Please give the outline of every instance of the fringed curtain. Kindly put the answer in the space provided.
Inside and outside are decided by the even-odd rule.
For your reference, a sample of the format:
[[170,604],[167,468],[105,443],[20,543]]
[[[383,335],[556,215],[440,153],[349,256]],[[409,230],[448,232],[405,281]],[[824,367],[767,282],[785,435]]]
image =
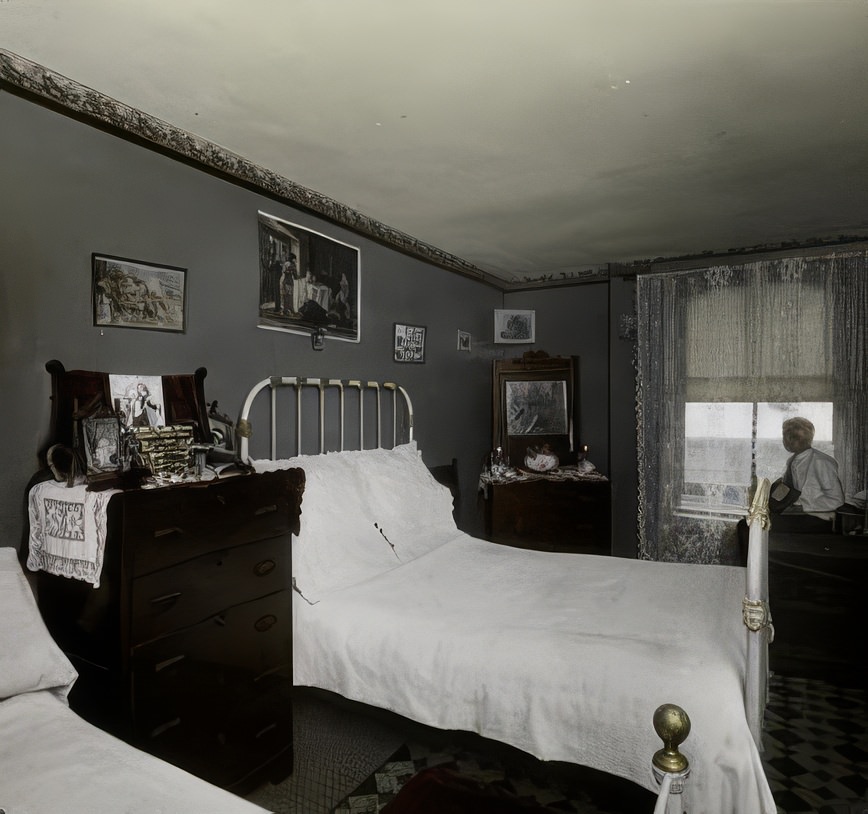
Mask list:
[[[685,517],[679,510],[684,488],[686,402],[834,402],[834,448],[845,493],[852,495],[865,489],[868,436],[868,383],[866,373],[868,336],[868,251],[768,260],[740,265],[639,276],[637,287],[638,326],[637,385],[639,492],[639,556],[648,559],[712,562],[732,561],[735,519]],[[775,479],[781,472],[759,472],[749,474]]]

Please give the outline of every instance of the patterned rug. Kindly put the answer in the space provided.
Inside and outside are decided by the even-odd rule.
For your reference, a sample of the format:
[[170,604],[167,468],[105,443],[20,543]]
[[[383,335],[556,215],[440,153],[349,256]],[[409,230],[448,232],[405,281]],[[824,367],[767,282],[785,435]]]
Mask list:
[[[392,801],[407,781],[419,772],[431,768],[445,769],[505,800],[536,804],[533,811],[570,812],[577,814],[621,814],[631,810],[622,806],[601,808],[592,792],[564,779],[554,778],[534,770],[530,764],[522,766],[511,762],[505,762],[488,754],[456,747],[443,753],[432,753],[424,745],[410,744],[400,749],[356,790],[334,808],[332,814],[376,814]],[[648,794],[646,804],[631,811],[653,811],[654,798]],[[636,788],[637,796],[644,796],[648,793]]]

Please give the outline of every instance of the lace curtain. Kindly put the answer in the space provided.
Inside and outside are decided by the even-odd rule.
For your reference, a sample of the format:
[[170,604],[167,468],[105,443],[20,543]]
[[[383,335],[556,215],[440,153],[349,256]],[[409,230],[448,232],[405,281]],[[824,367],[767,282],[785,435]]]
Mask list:
[[761,471],[756,448],[757,403],[831,402],[833,447],[846,495],[853,495],[865,489],[868,436],[868,361],[868,251],[767,260],[747,264],[640,276],[637,283],[638,334],[637,385],[639,492],[639,557],[650,559],[702,562],[733,562],[736,553],[735,526],[739,514],[685,509],[685,413],[688,403],[707,405],[735,403],[752,413],[753,429],[747,455],[735,454],[726,437],[706,439],[707,458],[727,471],[741,470],[740,481],[748,484],[751,476],[777,478],[780,471]]

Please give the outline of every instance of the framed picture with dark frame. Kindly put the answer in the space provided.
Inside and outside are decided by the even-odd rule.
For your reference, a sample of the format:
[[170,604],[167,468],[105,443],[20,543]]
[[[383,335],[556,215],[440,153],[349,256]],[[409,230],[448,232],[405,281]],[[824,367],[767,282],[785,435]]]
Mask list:
[[184,333],[186,328],[186,269],[94,253],[92,257],[92,291],[93,325],[97,327],[112,327],[133,328]]
[[425,363],[426,327],[399,323],[394,323],[393,361],[403,363]]
[[122,465],[121,452],[120,423],[116,416],[88,417],[82,420],[82,438],[86,467],[86,474],[89,482],[105,479],[116,476]]
[[575,463],[574,438],[579,429],[578,392],[578,357],[546,357],[540,358],[525,358],[495,360],[493,370],[493,448],[502,447],[514,466],[524,460],[528,447],[548,444],[563,465]]
[[336,339],[353,342],[360,342],[360,250],[356,247],[261,211],[258,216],[260,282],[259,287],[259,318],[258,327],[315,336],[314,349],[321,349],[323,339]]

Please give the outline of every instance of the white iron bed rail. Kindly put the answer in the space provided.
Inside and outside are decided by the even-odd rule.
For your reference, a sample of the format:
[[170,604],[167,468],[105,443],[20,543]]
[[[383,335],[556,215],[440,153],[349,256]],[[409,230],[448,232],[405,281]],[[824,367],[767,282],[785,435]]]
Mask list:
[[339,414],[339,451],[345,450],[346,412],[345,391],[351,389],[358,391],[358,415],[359,449],[366,449],[365,398],[366,393],[373,392],[375,396],[375,407],[376,447],[383,447],[384,419],[381,396],[383,392],[391,392],[391,446],[398,445],[398,421],[402,404],[406,422],[406,438],[400,438],[402,442],[413,441],[413,407],[408,393],[403,387],[393,382],[383,382],[295,376],[287,377],[272,376],[259,382],[249,392],[242,406],[237,426],[239,457],[243,462],[249,459],[249,443],[253,430],[250,414],[258,394],[268,387],[270,394],[269,406],[270,414],[270,457],[273,461],[278,457],[277,446],[278,440],[277,393],[280,388],[289,387],[294,388],[296,397],[295,418],[295,454],[301,454],[304,427],[303,422],[302,394],[305,388],[317,388],[319,392],[318,399],[318,419],[319,453],[325,452],[325,425],[326,393],[330,390],[337,392]]

